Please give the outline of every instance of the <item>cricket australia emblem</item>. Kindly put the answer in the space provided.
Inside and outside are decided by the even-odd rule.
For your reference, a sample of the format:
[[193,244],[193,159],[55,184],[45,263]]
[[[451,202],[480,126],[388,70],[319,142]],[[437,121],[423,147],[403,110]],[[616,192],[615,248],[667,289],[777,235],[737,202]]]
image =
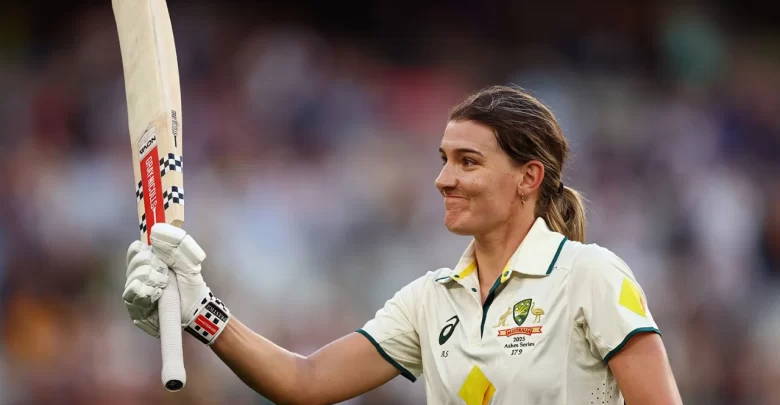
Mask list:
[[525,299],[516,303],[513,308],[513,318],[517,326],[521,326],[527,318],[531,308],[532,299]]
[[[507,327],[506,320],[510,314],[516,325],[516,326],[497,330],[497,337],[511,337],[517,335],[531,336],[542,333],[542,325],[533,325],[540,324],[545,313],[543,309],[536,306],[532,299],[528,298],[517,302],[504,313],[495,327]],[[520,343],[525,342],[525,338],[519,338],[515,337],[512,343]],[[527,320],[530,325],[524,326]],[[507,348],[514,347],[511,343]],[[532,342],[526,346],[533,346]],[[529,316],[534,316],[529,320]]]

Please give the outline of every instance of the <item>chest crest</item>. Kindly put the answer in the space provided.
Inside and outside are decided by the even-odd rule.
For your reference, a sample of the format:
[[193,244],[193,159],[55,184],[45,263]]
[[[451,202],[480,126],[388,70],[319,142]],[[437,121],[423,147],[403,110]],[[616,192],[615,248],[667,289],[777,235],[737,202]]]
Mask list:
[[492,326],[494,335],[508,355],[513,356],[522,355],[524,351],[534,347],[538,343],[538,339],[544,332],[543,327],[543,323],[545,319],[545,310],[533,298],[527,298],[517,301],[512,305],[507,306]]

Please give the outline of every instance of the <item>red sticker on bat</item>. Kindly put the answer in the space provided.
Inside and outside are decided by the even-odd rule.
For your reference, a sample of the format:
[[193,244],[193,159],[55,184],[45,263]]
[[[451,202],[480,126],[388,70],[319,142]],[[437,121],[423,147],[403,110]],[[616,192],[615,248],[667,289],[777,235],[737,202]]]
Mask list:
[[165,216],[162,192],[161,178],[158,151],[156,139],[156,131],[153,126],[140,138],[138,147],[143,191],[144,205],[144,210],[146,215],[147,235],[147,243],[151,244],[150,237],[152,226],[156,223],[161,222],[165,222]]

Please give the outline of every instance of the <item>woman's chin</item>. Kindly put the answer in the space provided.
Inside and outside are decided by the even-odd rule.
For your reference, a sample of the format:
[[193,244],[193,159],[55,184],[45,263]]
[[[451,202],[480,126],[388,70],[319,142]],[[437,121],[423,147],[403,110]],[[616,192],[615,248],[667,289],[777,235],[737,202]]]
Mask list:
[[445,218],[445,225],[448,230],[452,233],[458,235],[470,235],[472,234],[471,230],[464,221],[456,220],[458,219],[453,219]]

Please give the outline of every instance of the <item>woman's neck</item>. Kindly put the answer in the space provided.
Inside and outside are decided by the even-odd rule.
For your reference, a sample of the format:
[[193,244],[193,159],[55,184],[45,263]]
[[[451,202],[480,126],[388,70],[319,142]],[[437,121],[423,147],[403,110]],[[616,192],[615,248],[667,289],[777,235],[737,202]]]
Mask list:
[[483,235],[475,236],[475,259],[477,263],[478,275],[481,288],[489,290],[498,278],[510,259],[532,227],[535,219],[532,215],[512,221],[505,221],[501,227]]

